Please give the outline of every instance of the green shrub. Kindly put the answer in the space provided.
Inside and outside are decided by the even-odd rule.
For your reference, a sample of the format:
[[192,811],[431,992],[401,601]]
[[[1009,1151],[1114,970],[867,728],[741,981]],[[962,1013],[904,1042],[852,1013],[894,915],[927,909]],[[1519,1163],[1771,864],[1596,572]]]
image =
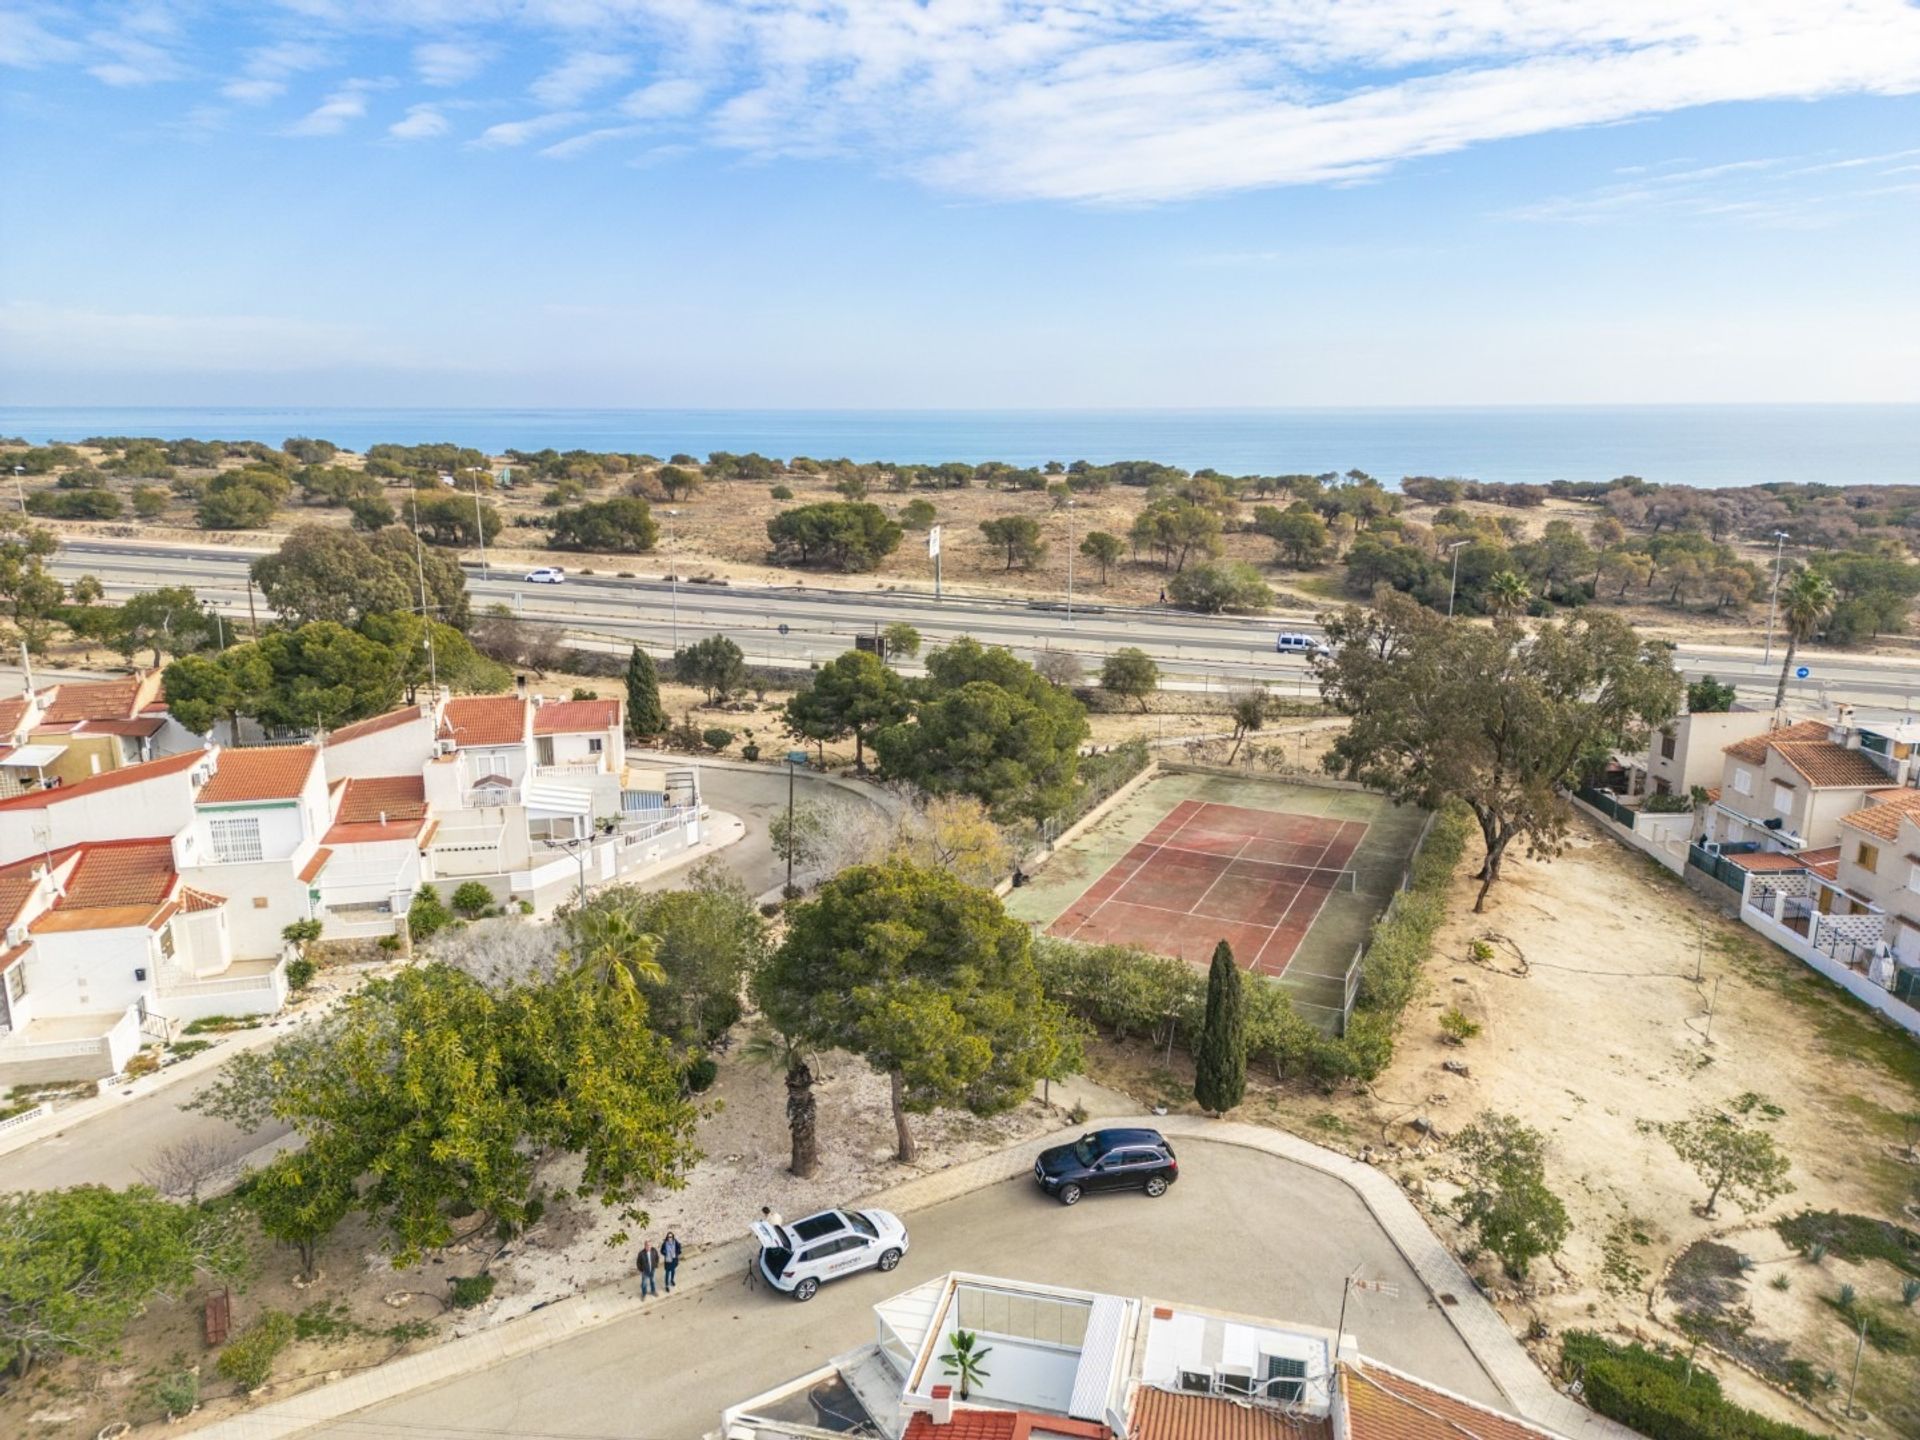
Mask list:
[[196,1373],[183,1371],[162,1378],[155,1386],[154,1397],[168,1422],[191,1414],[199,1404],[199,1381]]
[[723,751],[731,745],[735,737],[733,732],[723,727],[710,727],[702,731],[700,737],[703,744],[710,749],[717,752]]
[[780,501],[786,501],[794,498],[794,492],[789,486],[782,484],[771,486],[769,492],[772,499]]
[[1451,1006],[1440,1014],[1438,1023],[1443,1036],[1448,1042],[1458,1045],[1478,1034],[1481,1027],[1456,1006]]
[[451,923],[453,917],[431,884],[420,887],[410,906],[408,916],[410,933],[416,942],[428,939]]
[[451,1304],[458,1309],[469,1309],[483,1304],[492,1296],[496,1283],[495,1278],[489,1272],[471,1276],[454,1278],[451,1287]]
[[471,880],[462,883],[455,889],[451,898],[452,909],[466,919],[476,919],[493,906],[493,894],[483,882]]
[[684,1077],[688,1090],[692,1093],[702,1093],[711,1087],[717,1076],[717,1066],[713,1058],[703,1055],[696,1058],[688,1064],[684,1072]]
[[286,969],[286,977],[289,987],[296,992],[305,990],[312,982],[317,970],[316,964],[312,959],[302,956],[288,962]]
[[1683,1357],[1656,1353],[1636,1344],[1616,1345],[1588,1332],[1572,1331],[1563,1340],[1563,1366],[1581,1376],[1586,1400],[1598,1412],[1644,1434],[1666,1440],[1814,1440],[1809,1431],[1758,1414],[1725,1399],[1715,1376],[1696,1365],[1690,1369]]
[[242,1391],[256,1390],[270,1378],[274,1362],[278,1355],[295,1338],[293,1318],[281,1311],[266,1311],[240,1337],[230,1342],[221,1352],[217,1363],[218,1373],[233,1381]]
[[223,1033],[236,1030],[258,1028],[264,1020],[261,1016],[250,1016],[236,1017],[218,1014],[197,1019],[184,1026],[181,1033],[188,1036],[211,1033]]
[[322,923],[315,918],[294,922],[282,928],[282,938],[290,943],[303,945],[318,940],[322,932]]
[[194,1039],[175,1042],[168,1047],[169,1052],[178,1059],[185,1059],[211,1048],[213,1042],[204,1040]]

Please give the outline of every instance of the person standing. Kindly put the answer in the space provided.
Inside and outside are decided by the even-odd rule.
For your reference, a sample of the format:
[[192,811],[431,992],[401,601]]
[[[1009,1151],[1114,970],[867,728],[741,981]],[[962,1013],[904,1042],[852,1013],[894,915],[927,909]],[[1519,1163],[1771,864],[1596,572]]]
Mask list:
[[664,1280],[664,1291],[671,1294],[675,1284],[677,1268],[682,1254],[682,1245],[673,1232],[668,1230],[660,1249]]
[[782,1216],[770,1206],[762,1206],[762,1217],[765,1222],[777,1228],[785,1224]]
[[641,1278],[641,1298],[658,1294],[655,1276],[660,1262],[660,1252],[649,1239],[644,1241],[636,1260],[637,1268]]

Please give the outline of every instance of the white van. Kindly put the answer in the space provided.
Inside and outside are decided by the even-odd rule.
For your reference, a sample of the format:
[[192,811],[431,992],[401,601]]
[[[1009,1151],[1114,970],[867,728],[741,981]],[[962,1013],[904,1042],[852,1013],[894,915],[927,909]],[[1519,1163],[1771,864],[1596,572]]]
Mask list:
[[1310,658],[1331,653],[1330,647],[1318,637],[1296,632],[1283,632],[1278,635],[1275,647],[1276,653],[1301,655]]

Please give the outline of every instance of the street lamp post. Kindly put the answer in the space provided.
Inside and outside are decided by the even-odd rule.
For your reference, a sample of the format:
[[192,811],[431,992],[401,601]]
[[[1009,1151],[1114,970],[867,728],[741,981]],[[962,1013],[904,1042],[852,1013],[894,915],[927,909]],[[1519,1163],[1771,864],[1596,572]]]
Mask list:
[[25,466],[16,464],[12,469],[16,484],[16,497],[20,511],[24,514],[26,509],[24,499],[24,493],[22,481]]
[[677,584],[677,562],[672,558],[675,547],[674,534],[674,521],[677,516],[677,510],[668,509],[663,513],[667,516],[669,533],[668,542],[670,573],[669,577],[672,602],[672,649],[677,655],[679,648],[678,639]]
[[483,581],[490,578],[485,546],[484,519],[481,492],[478,480],[479,472],[477,468],[471,472],[473,476],[476,522],[476,536],[478,541],[480,562]]
[[542,842],[550,848],[559,848],[575,857],[578,870],[578,902],[583,908],[586,902],[587,890],[585,859],[590,836],[585,841],[578,839],[557,841],[549,838]]
[[1074,576],[1074,502],[1070,497],[1065,503],[1069,527],[1069,541],[1067,583],[1067,623],[1071,626],[1073,618]]
[[794,819],[795,767],[790,753],[786,764],[789,776],[789,797],[786,854],[786,883],[782,898],[790,897],[793,889],[793,858],[795,839],[793,831]]
[[1459,551],[1472,542],[1468,540],[1459,540],[1446,547],[1452,555],[1451,573],[1449,593],[1448,618],[1452,618],[1454,614]]
[[1772,645],[1777,613],[1777,597],[1783,553],[1784,540],[1789,536],[1783,531],[1776,531],[1773,536],[1776,540],[1776,560],[1770,597],[1768,626],[1763,664],[1770,665]]

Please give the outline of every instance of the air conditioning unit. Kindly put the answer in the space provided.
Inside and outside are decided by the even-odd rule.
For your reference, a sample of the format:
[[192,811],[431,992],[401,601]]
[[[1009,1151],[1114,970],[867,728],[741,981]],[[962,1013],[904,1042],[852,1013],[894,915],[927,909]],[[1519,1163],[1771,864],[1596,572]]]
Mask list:
[[447,756],[453,754],[457,747],[455,741],[451,739],[441,739],[436,742],[435,753],[440,756]]
[[28,933],[26,925],[16,923],[8,926],[6,930],[6,942],[9,948],[25,943]]

